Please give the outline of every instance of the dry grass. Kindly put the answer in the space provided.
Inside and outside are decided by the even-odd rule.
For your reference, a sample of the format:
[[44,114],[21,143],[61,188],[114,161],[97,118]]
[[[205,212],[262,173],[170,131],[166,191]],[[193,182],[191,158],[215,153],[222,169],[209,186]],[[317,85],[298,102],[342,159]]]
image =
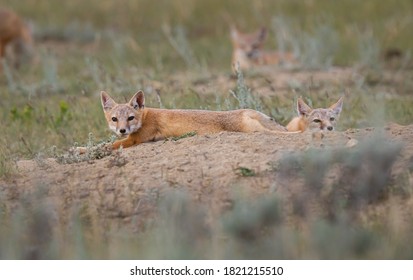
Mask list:
[[[104,148],[109,139],[97,92],[106,90],[118,100],[124,100],[139,89],[145,90],[148,107],[217,109],[222,110],[244,107],[258,109],[284,124],[294,115],[294,99],[303,95],[319,107],[327,106],[340,95],[346,95],[339,129],[367,127],[393,121],[403,124],[413,124],[412,17],[412,1],[345,1],[340,3],[324,0],[299,2],[293,1],[166,1],[131,0],[119,2],[110,0],[90,1],[4,0],[4,4],[34,23],[38,63],[16,70],[6,64],[0,77],[0,129],[3,133],[0,142],[0,259],[54,259],[191,258],[376,259],[409,259],[413,257],[411,234],[413,228],[411,195],[412,167],[403,167],[398,175],[393,173],[395,160],[403,156],[400,145],[384,142],[366,143],[351,151],[321,151],[293,154],[274,164],[273,173],[264,174],[243,166],[233,168],[242,183],[259,182],[263,175],[273,177],[275,193],[270,189],[264,196],[249,196],[235,191],[228,202],[219,209],[201,203],[181,186],[171,183],[167,186],[150,186],[135,194],[129,188],[119,189],[95,182],[84,182],[93,186],[95,197],[85,191],[82,183],[61,190],[58,185],[33,185],[34,191],[12,189],[13,177],[18,175],[15,165],[16,159],[29,158],[41,162],[50,155],[63,163],[98,162],[101,157],[111,156],[106,169],[121,174],[122,166],[139,163],[129,161],[120,153],[109,154]],[[299,54],[303,68],[284,71],[277,69],[257,69],[232,77],[228,19],[247,31],[266,24],[271,30],[267,47],[275,49],[290,48]],[[349,67],[351,75],[348,79],[323,79],[318,70],[328,71],[337,66]],[[402,51],[402,57],[393,61],[383,61],[383,55],[390,47]],[[69,148],[78,144],[89,147],[86,155],[68,154]],[[290,182],[300,191],[287,193]],[[287,72],[287,81],[279,78]],[[339,169],[334,178],[329,175]]]

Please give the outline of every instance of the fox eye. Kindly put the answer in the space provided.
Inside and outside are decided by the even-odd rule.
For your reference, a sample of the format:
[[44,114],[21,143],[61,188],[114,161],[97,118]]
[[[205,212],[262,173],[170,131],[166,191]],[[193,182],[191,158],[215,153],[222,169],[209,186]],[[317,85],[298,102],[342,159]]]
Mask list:
[[335,119],[336,118],[332,117],[331,116],[330,121],[335,121]]
[[112,121],[115,122],[119,121],[118,120],[116,117],[112,117]]
[[128,119],[128,121],[130,121],[134,119],[136,117],[132,116],[129,116]]
[[314,119],[313,122],[318,123],[322,122],[321,121],[320,119]]

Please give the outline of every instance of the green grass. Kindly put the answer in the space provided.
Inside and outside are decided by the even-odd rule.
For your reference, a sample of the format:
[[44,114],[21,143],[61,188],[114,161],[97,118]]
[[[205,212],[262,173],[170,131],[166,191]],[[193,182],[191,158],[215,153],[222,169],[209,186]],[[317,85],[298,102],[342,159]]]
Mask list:
[[[293,115],[297,96],[303,96],[316,107],[327,107],[345,94],[344,108],[339,121],[339,130],[377,125],[392,121],[402,124],[413,124],[413,70],[408,55],[413,55],[413,2],[408,0],[391,1],[369,0],[360,2],[353,0],[342,1],[320,0],[308,1],[286,0],[275,1],[163,0],[87,1],[5,0],[1,2],[34,23],[38,63],[17,69],[5,66],[0,77],[0,131],[0,177],[10,177],[15,174],[14,165],[16,159],[59,155],[62,162],[67,163],[98,159],[101,155],[98,143],[104,142],[110,137],[100,104],[99,93],[103,89],[120,102],[127,101],[135,91],[144,89],[147,107],[208,109],[221,110],[240,108],[258,109],[285,125]],[[0,196],[0,258],[299,258],[413,258],[413,249],[410,235],[413,224],[410,220],[402,231],[395,231],[392,224],[399,212],[386,212],[379,218],[374,216],[367,222],[353,220],[355,213],[342,208],[352,194],[351,183],[343,179],[353,176],[351,166],[363,164],[363,151],[346,156],[339,154],[340,162],[307,154],[284,160],[292,161],[309,186],[318,185],[311,174],[328,170],[313,170],[308,162],[317,161],[319,166],[345,164],[341,193],[315,191],[315,206],[335,206],[329,212],[304,221],[301,225],[305,230],[295,227],[294,221],[286,221],[281,218],[290,213],[280,197],[273,195],[263,198],[235,197],[235,207],[222,216],[209,219],[212,214],[184,194],[173,192],[170,196],[151,192],[145,193],[147,200],[158,207],[158,219],[145,223],[143,233],[112,228],[110,220],[87,203],[70,204],[62,200],[60,206],[46,204],[43,194],[52,186],[38,186],[40,192],[20,198],[12,210],[9,202],[14,196]],[[278,77],[257,70],[239,74],[236,80],[231,77],[231,44],[229,38],[229,21],[235,22],[241,30],[252,31],[265,24],[271,31],[265,48],[272,49],[286,47],[298,52],[305,70],[329,69],[333,66],[353,67],[354,75],[348,83],[310,81],[299,84],[292,80],[288,89],[274,89],[271,96],[256,94]],[[409,172],[380,186],[385,194],[408,193]],[[388,48],[398,48],[408,57],[396,67],[386,67],[381,54]],[[84,157],[66,153],[76,143],[80,146],[90,146],[90,153]],[[241,166],[237,171],[246,180],[260,180],[253,170]],[[300,207],[307,207],[303,197],[293,197],[295,218],[300,219]],[[365,180],[359,189],[369,193],[377,184],[368,184],[372,178],[356,174]],[[127,163],[119,154],[114,154],[110,164],[119,167]],[[380,159],[394,159],[398,151],[386,146],[391,154],[379,155]],[[367,150],[368,155],[377,156],[378,150]],[[364,207],[366,200],[353,202]],[[215,87],[223,78],[225,85]],[[287,37],[279,35],[287,30]]]

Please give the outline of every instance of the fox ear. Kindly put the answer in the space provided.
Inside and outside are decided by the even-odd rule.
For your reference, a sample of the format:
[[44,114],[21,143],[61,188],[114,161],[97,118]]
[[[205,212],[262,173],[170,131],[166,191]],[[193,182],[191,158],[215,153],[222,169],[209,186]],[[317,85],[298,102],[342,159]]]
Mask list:
[[101,101],[103,110],[106,111],[110,110],[117,104],[105,91],[101,91]]
[[297,111],[300,117],[301,116],[305,116],[309,115],[312,110],[312,108],[305,103],[301,97],[300,96],[297,100]]
[[133,107],[133,108],[137,110],[138,109],[143,109],[144,107],[144,103],[145,101],[144,92],[141,90],[136,93],[135,94],[129,102],[129,105]]
[[329,107],[329,109],[333,110],[336,115],[340,115],[341,111],[342,111],[343,101],[343,95],[336,103]]

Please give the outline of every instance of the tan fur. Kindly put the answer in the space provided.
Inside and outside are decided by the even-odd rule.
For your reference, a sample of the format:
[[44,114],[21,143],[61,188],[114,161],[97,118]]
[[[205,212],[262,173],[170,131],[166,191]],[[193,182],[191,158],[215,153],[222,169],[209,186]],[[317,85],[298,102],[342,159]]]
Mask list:
[[[6,52],[6,48],[10,45],[13,49],[14,54],[16,57],[16,64],[18,64],[21,57],[27,55],[31,56],[31,54],[33,47],[33,41],[30,30],[20,17],[12,11],[5,9],[0,9],[0,60],[5,58]],[[0,68],[1,71],[1,65]]]
[[241,70],[245,70],[262,65],[269,65],[298,64],[297,60],[292,52],[282,52],[266,50],[263,50],[263,46],[267,36],[266,28],[262,28],[252,33],[240,33],[235,26],[231,26],[231,39],[233,46],[232,65],[234,72],[238,66]]
[[330,131],[335,129],[336,122],[338,121],[342,109],[343,101],[343,96],[337,102],[326,109],[322,108],[313,109],[305,103],[301,97],[297,101],[297,111],[299,116],[292,119],[286,127],[289,132],[301,131],[302,132],[306,130],[319,131]]
[[137,92],[127,104],[117,104],[106,92],[101,91],[101,99],[104,113],[110,129],[121,136],[126,136],[126,138],[113,143],[112,148],[117,149],[121,147],[125,148],[145,142],[161,140],[170,137],[176,137],[191,132],[195,132],[199,135],[218,133],[224,131],[252,133],[256,132],[288,133],[285,128],[266,115],[257,111],[246,109],[227,111],[187,110],[177,110],[146,108],[144,105],[144,93],[141,91]]

